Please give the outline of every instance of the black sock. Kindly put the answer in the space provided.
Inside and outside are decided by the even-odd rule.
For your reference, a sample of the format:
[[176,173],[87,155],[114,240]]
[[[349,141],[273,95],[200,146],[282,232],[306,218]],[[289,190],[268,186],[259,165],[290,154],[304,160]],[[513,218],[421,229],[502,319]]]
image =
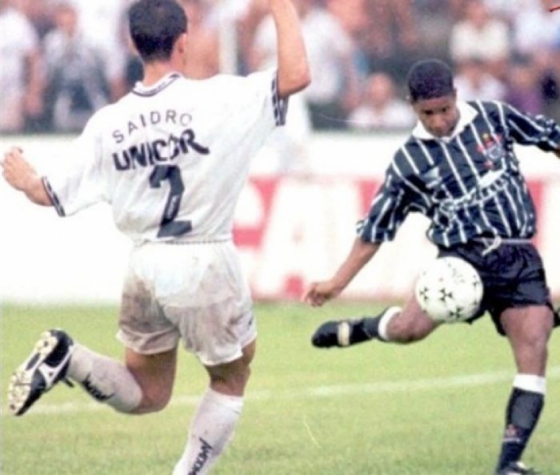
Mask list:
[[373,317],[365,317],[360,320],[360,324],[354,326],[351,336],[351,342],[352,344],[374,339],[385,342],[386,340],[379,333],[379,326],[382,318],[390,308],[387,308],[382,311],[380,315]]
[[497,470],[501,470],[507,467],[510,463],[519,461],[533,431],[537,424],[541,412],[544,405],[544,395],[540,393],[532,392],[517,388],[514,388],[511,394],[506,411],[506,426],[503,439],[501,453],[499,458]]
[[378,327],[379,327],[380,316],[376,317],[364,317],[354,324],[353,323],[350,338],[350,344],[355,344],[367,341],[375,338],[379,339]]
[[373,317],[364,317],[364,330],[371,338],[375,338],[380,339],[379,332],[379,326],[383,313],[381,316]]

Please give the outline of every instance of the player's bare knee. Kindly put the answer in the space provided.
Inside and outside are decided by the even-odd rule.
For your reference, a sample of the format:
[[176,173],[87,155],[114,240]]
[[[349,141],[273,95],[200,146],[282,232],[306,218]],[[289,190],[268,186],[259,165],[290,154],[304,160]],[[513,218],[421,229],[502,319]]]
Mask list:
[[249,365],[236,365],[235,367],[224,371],[214,372],[209,372],[210,376],[210,384],[213,389],[226,394],[242,395],[249,379],[251,372]]
[[144,391],[142,401],[140,405],[134,412],[136,414],[142,414],[153,413],[158,412],[164,409],[168,404],[171,398],[171,391],[151,391]]

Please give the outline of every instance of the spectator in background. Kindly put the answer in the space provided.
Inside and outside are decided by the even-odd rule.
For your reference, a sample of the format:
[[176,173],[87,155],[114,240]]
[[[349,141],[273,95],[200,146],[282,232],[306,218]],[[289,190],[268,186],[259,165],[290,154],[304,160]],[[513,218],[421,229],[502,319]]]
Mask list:
[[44,49],[46,61],[47,91],[46,97],[48,114],[56,131],[72,132],[81,130],[94,112],[109,102],[109,90],[103,62],[101,57],[102,53],[88,38],[78,30],[78,19],[76,11],[70,3],[60,2],[55,9],[55,29],[48,33],[44,40]]
[[[484,3],[492,17],[504,21],[510,28],[512,25],[516,14],[523,12],[520,9],[525,7],[521,4],[526,0],[484,0]],[[467,2],[470,0],[458,0],[461,1]]]
[[466,5],[464,19],[452,27],[450,42],[450,55],[456,65],[460,65],[465,61],[476,59],[483,60],[488,72],[498,78],[504,78],[507,71],[507,66],[510,53],[508,26],[503,21],[492,18],[482,0],[473,0]]
[[[323,130],[343,129],[347,127],[346,119],[348,113],[356,104],[358,97],[358,75],[354,59],[355,45],[351,37],[341,26],[337,19],[320,5],[317,0],[293,0],[301,19],[302,29],[305,40],[313,81],[303,93],[310,115],[313,128]],[[269,57],[276,43],[276,38],[271,17],[266,16],[260,23],[256,32],[249,64],[254,68],[260,66],[263,57]]]
[[413,0],[364,0],[368,23],[367,27],[361,36],[360,44],[368,59],[370,72],[391,70],[394,75],[404,79],[409,64],[418,52],[420,41],[416,9]]
[[359,38],[369,27],[370,21],[368,17],[367,0],[325,0],[324,3],[328,11],[335,16],[344,30],[355,40]]
[[41,56],[37,34],[32,25],[22,13],[6,0],[0,0],[0,95],[2,102],[0,109],[0,132],[10,132],[15,133],[24,131],[26,120],[32,120],[40,117],[43,111],[43,102],[42,98],[43,86],[41,71]]
[[385,73],[374,73],[367,79],[361,103],[350,115],[349,120],[350,127],[361,130],[389,129],[408,128],[412,126],[416,122],[415,117],[409,105],[403,100],[397,97],[395,89],[395,84],[389,75]]
[[78,27],[80,31],[90,44],[94,44],[101,52],[104,63],[105,74],[109,82],[111,102],[118,99],[126,92],[124,73],[125,73],[125,63],[128,47],[125,36],[123,32],[126,10],[133,0],[67,0],[75,9],[78,16]]
[[506,93],[506,88],[504,84],[486,71],[483,61],[474,58],[463,61],[458,67],[456,74],[455,83],[457,90],[458,98],[463,101],[480,100],[486,101],[495,100],[503,100]]
[[240,64],[242,72],[246,73],[254,70],[255,65],[251,63],[255,61],[252,57],[254,53],[255,35],[260,25],[268,14],[265,0],[248,0],[249,4],[244,13],[238,20],[238,28],[237,35],[240,52]]
[[205,79],[217,74],[220,68],[219,47],[219,34],[215,27],[209,25],[207,21],[208,5],[202,0],[181,0],[180,2],[184,8],[186,14],[189,19],[188,32],[190,40],[187,46],[187,51],[186,56],[188,59],[184,73],[188,78],[195,79]]
[[538,70],[536,70],[531,60],[528,59],[524,61],[519,61],[511,66],[510,70],[506,100],[511,105],[518,109],[524,110],[531,114],[536,115],[544,113],[544,100],[539,85],[539,79]]
[[555,41],[560,30],[560,15],[556,14],[551,14],[543,0],[517,0],[518,7],[513,18],[513,49],[516,54],[524,56],[533,55],[542,50],[548,51],[553,48]]
[[17,7],[27,18],[31,22],[39,37],[41,40],[54,26],[53,11],[53,5],[59,0],[12,0],[13,5]]
[[560,46],[560,17],[557,13],[551,14],[547,9],[550,4],[545,1],[535,0],[517,0],[518,7],[513,18],[513,46],[516,57],[530,61],[535,69],[536,79],[536,87],[540,94],[544,109],[549,116],[560,118],[560,98],[559,94],[560,74],[560,56],[557,51]]

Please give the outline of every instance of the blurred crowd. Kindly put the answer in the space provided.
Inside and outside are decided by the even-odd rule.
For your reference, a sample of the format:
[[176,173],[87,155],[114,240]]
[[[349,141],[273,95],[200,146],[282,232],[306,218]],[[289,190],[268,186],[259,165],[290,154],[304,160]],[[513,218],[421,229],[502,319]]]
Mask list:
[[[560,120],[560,12],[550,13],[547,0],[293,0],[300,13],[314,81],[306,91],[292,100],[290,107],[292,133],[300,138],[312,130],[372,130],[409,128],[415,121],[406,101],[404,83],[409,66],[417,59],[435,57],[451,62],[456,73],[459,98],[463,99],[503,100],[534,114],[545,113]],[[142,66],[130,46],[126,30],[126,11],[132,0],[0,0],[0,131],[4,133],[39,132],[74,132],[80,130],[94,111],[124,95],[142,75]],[[192,78],[205,78],[224,70],[224,49],[234,56],[234,70],[243,74],[274,66],[276,37],[271,18],[267,14],[267,0],[181,0],[190,20],[189,30],[191,48],[185,73]]]

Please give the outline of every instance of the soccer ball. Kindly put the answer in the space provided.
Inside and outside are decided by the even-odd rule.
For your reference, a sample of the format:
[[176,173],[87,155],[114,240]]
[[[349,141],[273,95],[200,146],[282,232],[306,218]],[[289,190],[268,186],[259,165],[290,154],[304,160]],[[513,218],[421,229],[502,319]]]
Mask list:
[[451,323],[464,321],[474,316],[480,305],[483,294],[483,285],[478,273],[472,265],[459,257],[441,257],[432,262],[419,276],[415,289],[416,298],[423,311],[436,322]]

